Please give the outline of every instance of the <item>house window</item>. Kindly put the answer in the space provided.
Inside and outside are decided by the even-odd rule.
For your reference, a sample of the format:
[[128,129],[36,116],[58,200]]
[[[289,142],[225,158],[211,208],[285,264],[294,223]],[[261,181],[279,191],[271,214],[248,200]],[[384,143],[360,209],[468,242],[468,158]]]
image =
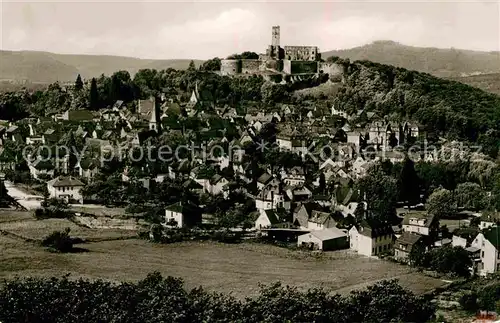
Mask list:
[[484,251],[482,251],[481,254],[481,258],[484,258]]

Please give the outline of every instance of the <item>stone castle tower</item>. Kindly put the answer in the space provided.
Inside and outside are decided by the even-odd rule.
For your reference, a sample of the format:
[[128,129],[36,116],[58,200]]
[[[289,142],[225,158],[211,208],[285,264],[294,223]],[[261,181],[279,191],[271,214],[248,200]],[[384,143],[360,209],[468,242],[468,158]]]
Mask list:
[[280,26],[272,26],[272,46],[276,47],[276,48],[280,46]]

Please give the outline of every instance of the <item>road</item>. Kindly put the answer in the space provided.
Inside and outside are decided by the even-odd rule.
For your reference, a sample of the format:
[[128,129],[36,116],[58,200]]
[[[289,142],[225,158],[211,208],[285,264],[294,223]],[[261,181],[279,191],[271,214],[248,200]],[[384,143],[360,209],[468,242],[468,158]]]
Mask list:
[[14,184],[8,181],[5,181],[5,186],[7,190],[8,195],[15,199],[19,204],[28,210],[34,210],[41,207],[41,203],[44,197],[37,195],[30,195],[16,187]]

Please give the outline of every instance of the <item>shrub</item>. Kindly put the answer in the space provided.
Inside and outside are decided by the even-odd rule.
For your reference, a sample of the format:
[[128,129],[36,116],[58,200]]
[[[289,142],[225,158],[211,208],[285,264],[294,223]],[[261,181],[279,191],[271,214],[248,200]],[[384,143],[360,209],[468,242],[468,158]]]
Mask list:
[[277,283],[262,287],[255,298],[240,301],[230,295],[206,292],[200,287],[187,292],[181,279],[170,277],[164,278],[158,273],[153,273],[137,283],[122,283],[117,285],[99,280],[95,281],[83,280],[71,281],[67,278],[39,278],[17,279],[0,286],[0,322],[129,322],[294,322],[427,322],[434,316],[435,308],[428,299],[417,296],[398,285],[396,281],[384,281],[346,296],[333,295],[322,289],[303,291]]
[[52,249],[56,250],[60,252],[71,252],[73,249],[73,239],[69,236],[70,228],[66,228],[63,232],[59,231],[55,231],[46,237],[42,242],[42,246],[48,247]]
[[470,312],[476,312],[478,308],[477,303],[477,294],[471,291],[467,291],[460,297],[459,302],[463,309]]

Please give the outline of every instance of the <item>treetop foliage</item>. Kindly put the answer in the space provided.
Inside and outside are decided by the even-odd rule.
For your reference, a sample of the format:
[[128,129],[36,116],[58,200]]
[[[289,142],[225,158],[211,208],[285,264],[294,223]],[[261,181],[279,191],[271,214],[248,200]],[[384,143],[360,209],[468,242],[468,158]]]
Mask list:
[[312,289],[304,292],[289,286],[284,287],[279,282],[268,286],[262,286],[256,297],[239,300],[231,296],[217,293],[210,293],[199,287],[187,292],[181,279],[170,277],[164,278],[158,273],[153,273],[137,283],[122,283],[118,285],[103,281],[69,280],[68,277],[47,279],[41,278],[16,279],[5,283],[0,289],[0,321],[5,322],[142,322],[314,322],[425,322],[433,317],[436,308],[427,300],[404,289],[394,281],[382,281],[364,290],[356,291],[347,296],[333,295],[321,289]]

